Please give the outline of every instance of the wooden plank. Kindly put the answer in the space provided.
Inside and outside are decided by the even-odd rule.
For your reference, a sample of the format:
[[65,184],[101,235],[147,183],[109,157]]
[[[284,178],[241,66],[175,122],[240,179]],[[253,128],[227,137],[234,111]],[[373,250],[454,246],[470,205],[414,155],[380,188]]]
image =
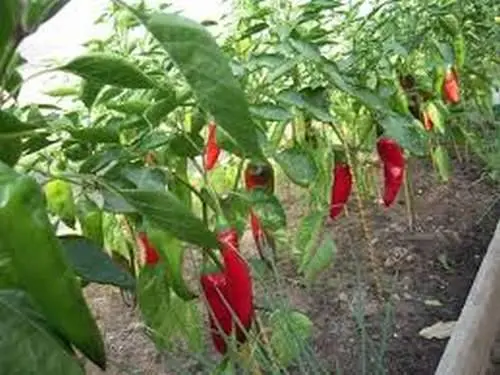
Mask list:
[[489,364],[489,358],[490,350],[495,340],[497,332],[500,327],[500,220],[487,250],[461,313],[446,347],[437,369],[434,375],[483,375]]

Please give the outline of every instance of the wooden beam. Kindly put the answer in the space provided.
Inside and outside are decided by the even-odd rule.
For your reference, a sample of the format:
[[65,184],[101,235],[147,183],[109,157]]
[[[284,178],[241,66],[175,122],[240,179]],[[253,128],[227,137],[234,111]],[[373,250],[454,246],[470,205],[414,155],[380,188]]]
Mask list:
[[461,313],[446,347],[437,369],[434,375],[479,375],[484,374],[489,365],[490,352],[500,327],[500,220],[487,250]]

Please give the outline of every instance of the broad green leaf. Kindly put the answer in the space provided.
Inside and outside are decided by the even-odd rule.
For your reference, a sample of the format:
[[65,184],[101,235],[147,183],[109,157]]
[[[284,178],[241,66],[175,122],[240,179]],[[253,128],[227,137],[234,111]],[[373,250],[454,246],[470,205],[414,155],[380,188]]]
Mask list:
[[161,263],[154,266],[145,266],[140,271],[137,283],[137,295],[138,303],[142,316],[147,327],[146,333],[151,337],[158,349],[167,349],[171,347],[170,339],[175,330],[172,324],[172,318],[169,314],[171,303],[171,293],[165,269]]
[[[225,197],[221,201],[221,206],[225,217],[228,221],[231,226],[236,228],[240,237],[244,232],[248,222],[248,202],[242,195],[230,193]],[[210,196],[206,197],[210,199]]]
[[84,198],[78,200],[76,204],[76,213],[83,235],[88,238],[94,242],[99,246],[103,247],[104,242],[103,225],[103,214],[101,210],[94,202],[88,199]]
[[393,139],[404,149],[419,157],[425,155],[427,135],[417,121],[412,118],[394,114],[384,116],[379,120],[385,132],[385,135]]
[[127,259],[129,259],[127,240],[125,237],[123,226],[115,215],[107,212],[103,214],[104,243],[104,248],[109,249],[119,254]]
[[317,278],[317,276],[333,262],[335,255],[336,251],[336,247],[334,241],[330,238],[326,237],[316,249],[310,249],[314,252],[309,257],[309,261],[304,265],[303,270],[304,275],[306,280],[310,282]]
[[271,231],[275,231],[286,227],[286,214],[284,209],[277,197],[274,195],[268,194],[263,191],[257,189],[252,191],[248,194],[249,202],[253,210],[261,222],[263,227]]
[[104,369],[106,361],[103,341],[96,323],[86,303],[75,274],[69,265],[63,249],[55,233],[46,211],[43,193],[38,183],[31,177],[18,173],[0,162],[0,235],[2,239],[2,248],[9,252],[21,288],[31,296],[44,314],[52,327],[95,363]]
[[301,222],[295,238],[295,249],[299,254],[301,259],[301,263],[299,267],[299,272],[303,272],[303,269],[309,261],[313,249],[316,245],[319,237],[323,228],[327,213],[326,208],[324,212],[313,212],[304,217]]
[[121,113],[129,115],[135,115],[133,114],[142,115],[146,110],[150,104],[149,100],[141,99],[130,99],[132,100],[120,101],[109,101],[105,104],[108,109],[114,110]]
[[153,34],[177,65],[181,72],[185,77],[203,108],[213,116],[217,125],[223,128],[241,148],[245,154],[254,157],[261,157],[262,153],[257,140],[256,126],[252,121],[245,96],[238,82],[234,77],[229,67],[228,60],[223,54],[208,31],[197,23],[181,16],[170,14],[154,13],[150,16],[143,16],[143,21],[148,30]]
[[84,80],[82,83],[80,97],[85,106],[89,109],[91,109],[95,102],[99,94],[104,86],[103,84],[97,81],[89,80]]
[[202,137],[198,134],[191,134],[183,132],[173,136],[169,141],[169,150],[175,155],[182,157],[189,158],[193,158],[197,156],[202,154],[204,147],[204,141]]
[[312,335],[313,324],[307,316],[297,311],[293,311],[281,309],[274,312],[270,318],[270,323],[272,334],[270,340],[270,345],[281,366],[286,367],[293,363],[307,348],[308,342]]
[[313,183],[317,176],[318,170],[314,159],[311,154],[298,146],[294,146],[291,148],[285,149],[276,155],[275,159],[289,179],[296,184],[303,187],[308,187]]
[[121,195],[140,213],[153,224],[168,231],[181,240],[203,247],[217,248],[217,241],[214,233],[209,230],[200,219],[195,216],[170,192],[161,192],[125,189],[121,191]]
[[439,144],[433,151],[433,156],[434,162],[437,167],[439,173],[442,180],[446,182],[448,181],[451,174],[451,164],[449,155],[445,147]]
[[37,311],[26,294],[18,290],[0,290],[0,330],[4,338],[0,341],[0,367],[3,374],[27,374],[50,375],[83,375],[84,371],[76,359],[67,349],[61,341],[54,333],[50,324],[41,313]]
[[164,172],[160,169],[149,167],[141,167],[125,166],[121,171],[121,173],[124,177],[135,185],[138,189],[143,190],[161,191],[165,191],[165,187],[167,183],[167,178]]
[[21,75],[17,70],[14,70],[9,73],[5,83],[4,88],[6,91],[10,93],[10,95],[17,99],[19,94],[22,87],[23,79]]
[[53,214],[61,218],[65,224],[73,228],[75,224],[75,216],[76,212],[71,184],[63,180],[55,179],[50,181],[44,186],[44,190],[48,205],[48,210]]
[[276,105],[270,104],[261,104],[257,105],[253,105],[249,108],[252,115],[261,119],[271,121],[289,121],[293,119],[293,114],[285,108]]
[[255,34],[268,28],[270,26],[265,22],[260,22],[258,23],[253,25],[247,28],[241,35],[237,40],[241,40],[249,37]]
[[170,113],[176,108],[178,103],[175,100],[167,98],[168,99],[163,99],[157,102],[149,107],[144,114],[153,126],[159,125],[162,120]]
[[196,294],[190,290],[185,281],[183,275],[184,249],[182,242],[175,238],[164,230],[161,230],[154,226],[148,225],[147,233],[149,238],[157,249],[160,251],[166,264],[166,276],[174,292],[181,298],[187,301],[196,298]]
[[73,235],[59,236],[59,238],[68,258],[70,264],[75,271],[77,275],[81,277],[84,281],[102,284],[107,284],[116,286],[120,288],[133,290],[135,287],[135,281],[131,275],[123,270],[117,265],[113,261],[99,246],[92,241],[84,237]]
[[2,62],[4,54],[11,43],[14,31],[15,31],[19,6],[17,0],[2,0],[0,3],[0,62]]
[[119,143],[119,135],[118,130],[109,126],[100,126],[98,127],[92,127],[76,129],[68,129],[72,136],[75,140],[91,142],[92,143]]
[[38,28],[41,24],[47,21],[51,18],[62,8],[71,0],[30,0],[27,4],[27,6],[24,10],[24,14],[23,21],[26,31],[30,34],[34,33]]
[[85,79],[94,81],[123,88],[127,88],[138,89],[142,88],[146,89],[155,87],[155,83],[134,64],[119,56],[100,53],[94,53],[78,57],[58,69],[80,76]]
[[299,108],[303,108],[306,104],[306,103],[305,99],[302,94],[292,89],[287,89],[278,93],[276,99],[280,102],[285,103],[283,104],[295,106]]
[[14,115],[6,111],[0,110],[0,138],[7,137],[17,137],[33,133],[33,130],[37,129],[39,126],[34,125],[25,123],[21,121]]
[[0,139],[0,161],[5,163],[10,166],[14,166],[20,158],[23,151],[23,146],[21,140],[17,138],[11,139]]

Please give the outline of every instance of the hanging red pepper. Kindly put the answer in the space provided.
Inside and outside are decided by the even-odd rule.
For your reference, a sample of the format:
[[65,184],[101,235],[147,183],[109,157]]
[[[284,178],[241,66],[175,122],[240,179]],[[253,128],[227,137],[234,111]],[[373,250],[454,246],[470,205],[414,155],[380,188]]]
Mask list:
[[381,137],[377,143],[377,150],[380,158],[383,164],[384,172],[384,186],[383,201],[385,206],[388,207],[392,205],[396,198],[403,182],[404,174],[405,162],[402,148],[393,140],[386,137]]
[[443,95],[446,102],[454,104],[460,102],[460,92],[457,73],[453,67],[452,69],[448,70],[445,77],[443,84]]
[[432,131],[434,124],[430,116],[427,111],[423,111],[422,113],[424,128],[428,131]]
[[351,193],[352,189],[352,176],[350,168],[348,164],[340,162],[335,165],[333,172],[334,178],[334,182],[332,186],[331,192],[330,211],[330,218],[333,219],[341,213],[344,206],[347,202]]
[[266,191],[272,194],[274,191],[274,171],[272,167],[269,163],[265,162],[250,162],[247,166],[244,173],[245,183],[247,190],[252,190],[256,188],[262,188]]
[[217,144],[216,139],[216,125],[214,122],[210,122],[208,126],[208,134],[207,143],[205,148],[204,159],[204,166],[207,171],[211,170],[216,164],[221,151]]
[[139,232],[137,238],[137,242],[142,254],[144,264],[149,265],[154,265],[158,263],[160,259],[158,251],[155,248],[150,242],[145,232]]
[[212,330],[212,337],[215,347],[221,354],[225,354],[227,349],[224,337],[218,329],[222,329],[225,335],[230,336],[234,326],[237,340],[241,343],[246,342],[246,332],[251,326],[254,315],[252,280],[248,266],[239,253],[238,248],[238,235],[234,228],[220,230],[217,236],[223,259],[224,268],[221,272],[201,275],[201,283],[205,297],[212,312],[210,316],[210,326]]
[[[247,166],[244,173],[245,183],[246,189],[249,191],[256,189],[262,189],[271,194],[274,192],[274,171],[271,165],[267,162],[250,162]],[[250,210],[250,221],[253,238],[260,256],[262,260],[269,264],[269,260],[265,253],[265,249],[273,249],[273,254],[269,254],[274,258],[274,243],[273,238],[265,232],[260,222],[259,217],[255,214],[253,210]]]

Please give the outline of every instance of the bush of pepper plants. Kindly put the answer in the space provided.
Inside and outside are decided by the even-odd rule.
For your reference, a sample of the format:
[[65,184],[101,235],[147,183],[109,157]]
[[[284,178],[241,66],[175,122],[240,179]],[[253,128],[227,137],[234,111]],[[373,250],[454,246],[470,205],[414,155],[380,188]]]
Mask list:
[[[205,366],[207,373],[230,373],[243,368],[254,373],[279,373],[290,366],[304,373],[330,373],[333,369],[321,363],[308,344],[313,322],[287,303],[277,304],[256,293],[259,277],[269,278],[279,287],[281,280],[278,257],[293,257],[299,276],[307,286],[321,278],[321,271],[334,266],[335,234],[319,235],[326,221],[342,220],[347,202],[354,202],[366,243],[368,274],[382,299],[384,290],[364,208],[367,201],[375,199],[388,210],[404,195],[410,227],[418,224],[412,206],[410,158],[431,159],[438,177],[445,182],[452,176],[450,158],[466,159],[474,153],[494,178],[500,169],[499,120],[494,111],[490,90],[499,83],[500,4],[496,1],[373,1],[368,12],[362,2],[288,1],[234,1],[232,19],[221,26],[227,35],[214,36],[212,19],[200,24],[168,10],[151,8],[146,2],[114,0],[97,22],[112,24],[114,33],[106,39],[89,41],[86,53],[64,63],[54,63],[45,70],[65,73],[77,78],[73,86],[48,89],[56,104],[18,104],[20,89],[31,77],[22,77],[18,69],[25,63],[18,50],[21,42],[68,3],[63,0],[0,1],[0,330],[1,374],[83,374],[82,356],[105,370],[108,362],[103,337],[84,299],[83,290],[90,282],[118,286],[126,303],[139,307],[147,332],[159,350],[173,350],[180,343]],[[274,187],[285,180],[304,191],[309,209],[295,233],[287,233],[287,217]],[[239,250],[239,242],[247,227],[251,231],[257,255],[251,260]],[[61,235],[56,228],[62,223],[80,233]],[[192,267],[183,266],[189,256]]]

